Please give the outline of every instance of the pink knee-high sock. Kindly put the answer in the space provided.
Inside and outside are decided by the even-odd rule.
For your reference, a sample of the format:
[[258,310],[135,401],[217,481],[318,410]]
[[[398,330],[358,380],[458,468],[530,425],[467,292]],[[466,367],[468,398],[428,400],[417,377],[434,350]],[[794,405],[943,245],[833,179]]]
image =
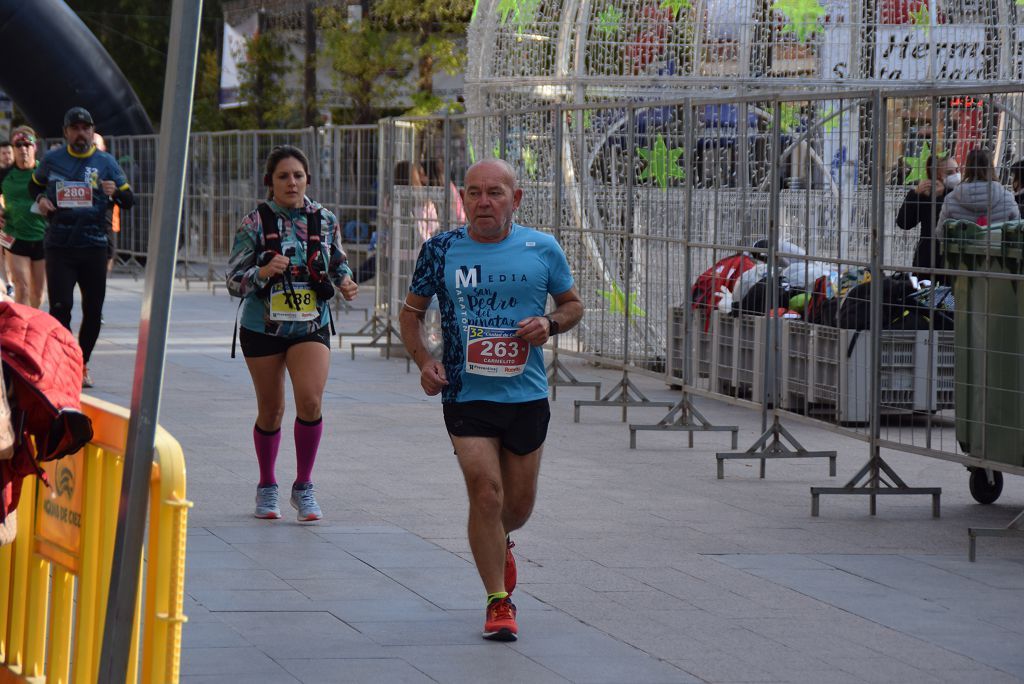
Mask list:
[[316,457],[323,429],[322,416],[315,421],[311,422],[296,418],[294,425],[294,437],[296,452],[297,471],[295,484],[303,484],[311,482],[311,475]]
[[263,487],[276,484],[275,465],[281,438],[281,432],[280,428],[272,432],[263,431],[258,425],[254,425],[253,434],[254,444],[260,472],[260,479],[259,486]]

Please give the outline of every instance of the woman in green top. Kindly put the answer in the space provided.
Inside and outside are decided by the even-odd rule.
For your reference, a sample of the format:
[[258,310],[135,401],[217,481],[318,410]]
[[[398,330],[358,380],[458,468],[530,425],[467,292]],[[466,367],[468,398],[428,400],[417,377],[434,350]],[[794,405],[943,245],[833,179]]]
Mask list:
[[37,137],[33,129],[27,126],[19,126],[12,133],[11,140],[15,149],[15,162],[0,183],[0,193],[3,197],[5,209],[0,221],[0,242],[6,249],[6,265],[15,289],[15,299],[18,303],[31,305],[36,308],[40,306],[45,285],[45,268],[43,240],[47,222],[43,216],[32,211],[34,203],[28,189],[32,172],[37,167],[36,150]]

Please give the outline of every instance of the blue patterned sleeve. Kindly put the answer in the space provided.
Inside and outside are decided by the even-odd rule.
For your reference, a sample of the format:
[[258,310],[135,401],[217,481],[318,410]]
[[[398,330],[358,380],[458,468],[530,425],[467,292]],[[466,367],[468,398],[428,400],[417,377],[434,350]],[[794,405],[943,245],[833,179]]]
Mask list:
[[417,261],[409,291],[416,296],[431,297],[437,293],[438,285],[442,278],[438,272],[441,266],[441,261],[439,257],[436,240],[430,239],[422,245]]
[[244,218],[235,236],[228,264],[226,283],[229,294],[236,297],[244,298],[268,284],[259,278],[257,261],[259,246],[257,236],[262,230],[258,214],[255,210]]

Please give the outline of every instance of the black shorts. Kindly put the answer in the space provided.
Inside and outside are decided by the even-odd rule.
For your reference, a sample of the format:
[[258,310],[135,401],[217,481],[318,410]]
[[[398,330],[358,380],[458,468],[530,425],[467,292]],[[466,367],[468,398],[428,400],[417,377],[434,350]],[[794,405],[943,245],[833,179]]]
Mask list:
[[519,403],[506,403],[479,401],[443,403],[443,411],[446,428],[451,435],[458,437],[497,437],[502,447],[516,454],[523,455],[533,452],[542,446],[546,438],[550,415],[548,398]]
[[243,327],[239,331],[239,340],[243,355],[245,358],[270,356],[284,353],[293,345],[308,342],[320,342],[330,350],[330,334],[328,326],[324,326],[315,332],[305,336],[292,338],[269,335],[253,331]]
[[12,245],[8,250],[11,254],[29,258],[33,261],[39,261],[45,259],[44,240],[39,240],[35,241],[15,239]]

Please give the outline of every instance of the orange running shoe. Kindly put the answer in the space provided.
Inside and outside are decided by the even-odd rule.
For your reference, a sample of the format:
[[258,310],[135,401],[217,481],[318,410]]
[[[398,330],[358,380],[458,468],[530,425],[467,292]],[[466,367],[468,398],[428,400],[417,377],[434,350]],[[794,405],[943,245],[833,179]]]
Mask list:
[[500,599],[494,599],[487,605],[485,623],[482,635],[486,639],[498,641],[516,641],[518,630],[516,622],[516,607],[508,597]]
[[504,579],[505,590],[510,596],[515,589],[517,582],[517,569],[515,559],[511,550],[516,545],[513,541],[507,538],[507,545],[505,561]]

